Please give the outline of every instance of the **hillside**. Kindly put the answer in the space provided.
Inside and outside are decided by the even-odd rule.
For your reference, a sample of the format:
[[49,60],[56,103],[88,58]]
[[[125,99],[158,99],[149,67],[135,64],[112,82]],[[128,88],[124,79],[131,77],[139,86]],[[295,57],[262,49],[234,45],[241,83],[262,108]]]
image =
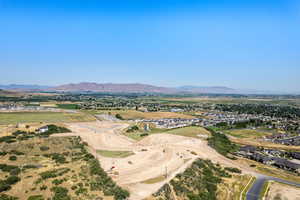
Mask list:
[[186,169],[183,173],[179,174],[155,193],[152,197],[151,197],[146,200],[173,200],[180,199],[203,200],[213,200],[222,199],[224,200],[239,199],[241,190],[247,183],[250,177],[241,175],[239,170],[235,168],[224,168],[217,164],[215,164],[208,160],[197,159],[190,167]]
[[232,94],[239,93],[239,91],[231,88],[219,86],[211,87],[207,87],[189,86],[183,86],[178,88],[178,89],[189,93],[217,93],[228,94]]
[[168,94],[172,93],[176,93],[177,91],[176,89],[161,87],[153,86],[151,85],[134,83],[130,84],[118,84],[108,83],[102,84],[96,83],[82,82],[84,83],[62,85],[57,87],[51,88],[52,90],[59,91],[72,91],[70,92],[79,91],[87,91],[98,92],[119,93],[164,93]]
[[146,93],[169,94],[223,94],[275,94],[279,93],[267,91],[249,90],[245,90],[235,89],[227,87],[221,86],[206,87],[200,86],[191,86],[169,87],[164,87],[138,83],[104,83],[84,82],[79,83],[73,83],[56,86],[27,85],[19,85],[15,84],[7,85],[0,85],[0,89],[7,90],[19,91],[36,92],[40,91],[65,92],[88,92],[111,93]]

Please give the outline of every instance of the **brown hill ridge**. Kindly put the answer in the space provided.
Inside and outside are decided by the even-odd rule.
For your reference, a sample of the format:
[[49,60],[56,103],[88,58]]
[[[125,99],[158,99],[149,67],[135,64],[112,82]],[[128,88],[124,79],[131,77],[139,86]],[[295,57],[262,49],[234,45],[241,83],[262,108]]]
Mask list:
[[144,84],[135,83],[123,84],[106,83],[102,84],[97,83],[81,82],[83,83],[73,84],[68,84],[59,86],[52,88],[51,89],[51,90],[60,91],[68,91],[72,92],[77,91],[86,91],[99,92],[120,93],[172,93],[176,93],[179,91],[177,90],[172,88],[160,87]]

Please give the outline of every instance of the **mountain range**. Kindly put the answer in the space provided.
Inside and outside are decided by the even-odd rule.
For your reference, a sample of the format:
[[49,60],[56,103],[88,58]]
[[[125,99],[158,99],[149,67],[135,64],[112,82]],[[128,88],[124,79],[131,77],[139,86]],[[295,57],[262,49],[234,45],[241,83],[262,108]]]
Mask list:
[[152,85],[136,83],[116,84],[118,83],[102,83],[84,82],[79,83],[74,83],[57,86],[26,85],[17,84],[5,85],[0,85],[0,89],[8,90],[23,91],[42,91],[65,92],[88,92],[111,93],[150,93],[173,94],[278,94],[268,91],[246,90],[233,89],[233,88],[218,86],[213,87],[193,86],[167,87],[161,87]]

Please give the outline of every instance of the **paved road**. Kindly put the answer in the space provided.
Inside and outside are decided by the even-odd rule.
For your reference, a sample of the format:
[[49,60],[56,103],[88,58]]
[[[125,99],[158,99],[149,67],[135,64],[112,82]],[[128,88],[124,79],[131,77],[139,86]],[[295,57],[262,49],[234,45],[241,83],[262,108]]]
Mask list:
[[246,200],[259,200],[259,196],[263,188],[264,183],[267,181],[274,181],[291,185],[295,186],[300,187],[300,183],[297,183],[288,181],[273,177],[269,176],[261,175],[259,175],[254,183],[250,189],[247,193],[246,198]]

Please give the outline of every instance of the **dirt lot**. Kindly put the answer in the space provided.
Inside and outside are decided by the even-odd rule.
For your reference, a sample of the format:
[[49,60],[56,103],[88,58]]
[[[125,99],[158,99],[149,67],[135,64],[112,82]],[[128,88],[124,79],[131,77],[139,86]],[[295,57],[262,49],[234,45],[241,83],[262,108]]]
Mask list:
[[275,182],[274,182],[270,184],[269,189],[269,190],[265,199],[268,200],[300,200],[300,189],[298,188]]
[[[130,199],[142,199],[149,196],[170,180],[177,174],[184,171],[197,157],[204,159],[209,159],[217,163],[230,167],[237,167],[248,173],[252,173],[249,168],[245,168],[241,165],[220,155],[207,145],[205,140],[168,134],[157,134],[151,135],[139,141],[133,140],[121,134],[121,130],[129,125],[124,123],[104,122],[98,122],[76,123],[70,123],[66,125],[74,132],[68,135],[78,135],[91,146],[94,154],[96,154],[96,150],[125,151],[131,151],[135,154],[124,158],[112,158],[104,157],[98,154],[97,157],[100,161],[102,166],[120,186],[126,188],[130,191],[131,195]],[[163,176],[167,177],[165,179],[161,178]],[[152,184],[148,184],[150,179]]]

